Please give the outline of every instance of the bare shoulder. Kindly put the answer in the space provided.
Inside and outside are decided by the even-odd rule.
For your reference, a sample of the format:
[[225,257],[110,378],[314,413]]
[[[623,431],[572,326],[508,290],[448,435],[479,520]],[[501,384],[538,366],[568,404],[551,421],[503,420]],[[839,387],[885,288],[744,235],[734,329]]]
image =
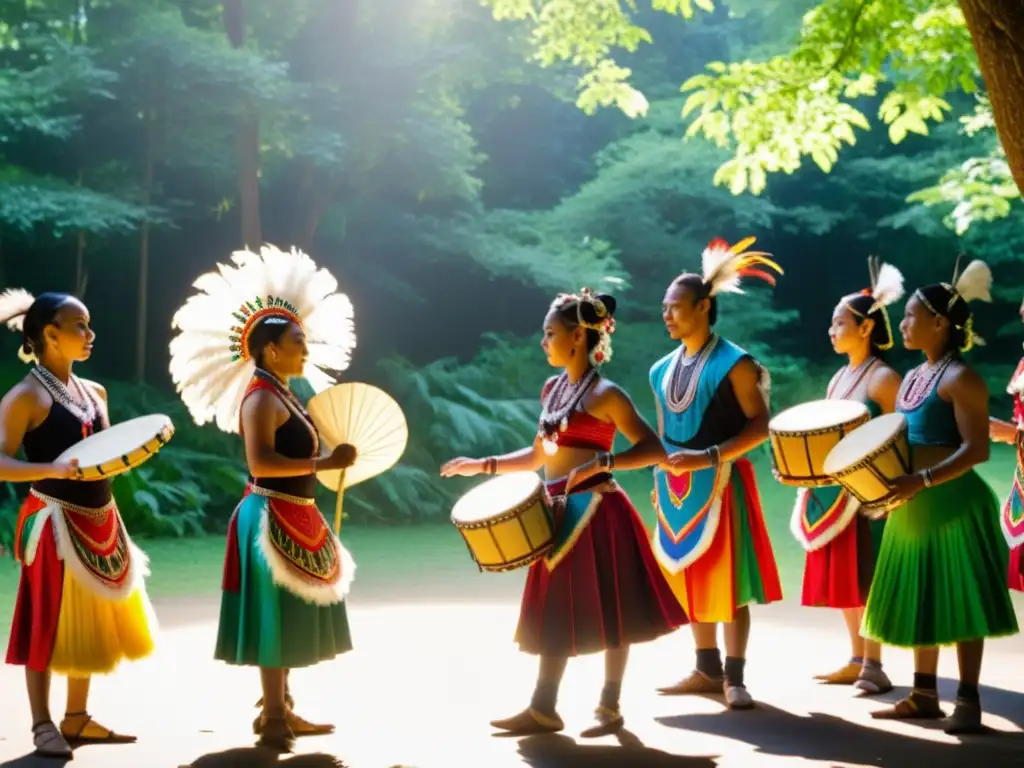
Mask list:
[[107,402],[108,400],[107,390],[100,384],[91,380],[80,378],[81,383],[87,387],[97,395],[103,402]]
[[736,387],[749,387],[756,386],[760,381],[766,369],[752,357],[748,356],[744,356],[733,365],[728,374],[729,381]]
[[615,383],[607,379],[601,378],[595,386],[593,393],[596,401],[607,407],[614,407],[633,403],[631,399],[626,391],[621,387]]
[[11,408],[32,411],[40,410],[47,411],[52,403],[52,399],[42,385],[33,376],[27,376],[9,390],[0,401],[0,407],[5,411]]
[[941,381],[939,394],[949,399],[968,398],[972,400],[979,399],[987,402],[988,390],[986,383],[979,373],[967,365],[962,361],[958,360],[951,363],[948,371]]
[[902,377],[897,371],[887,364],[882,363],[872,372],[869,383],[872,388],[890,388],[894,387],[898,388],[902,382]]

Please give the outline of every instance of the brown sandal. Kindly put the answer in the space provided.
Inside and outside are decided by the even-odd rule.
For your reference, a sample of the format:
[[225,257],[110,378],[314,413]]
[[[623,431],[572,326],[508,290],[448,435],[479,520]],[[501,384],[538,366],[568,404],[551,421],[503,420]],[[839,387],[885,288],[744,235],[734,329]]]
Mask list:
[[[60,729],[62,735],[69,744],[130,744],[138,741],[136,736],[118,734],[96,722],[86,711],[77,713],[66,713]],[[66,728],[68,720],[82,720],[80,727],[73,732]],[[87,730],[92,730],[94,735],[85,734]]]

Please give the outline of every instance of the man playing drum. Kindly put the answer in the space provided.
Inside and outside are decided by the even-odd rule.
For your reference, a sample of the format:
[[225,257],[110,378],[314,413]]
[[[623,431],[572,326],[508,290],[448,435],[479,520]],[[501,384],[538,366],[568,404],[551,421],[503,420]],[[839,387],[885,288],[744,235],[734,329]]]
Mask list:
[[[52,757],[71,757],[71,743],[134,742],[134,737],[116,734],[91,719],[87,706],[91,675],[111,673],[123,659],[138,660],[152,653],[155,618],[143,583],[148,561],[129,537],[112,496],[110,480],[76,481],[77,465],[51,463],[84,437],[109,427],[105,389],[71,374],[72,364],[90,358],[95,335],[89,326],[89,311],[80,301],[65,293],[45,293],[36,298],[19,288],[0,294],[0,320],[22,335],[21,358],[36,365],[0,402],[3,448],[0,458],[0,481],[33,483],[18,517],[13,554],[21,564],[21,575],[6,662],[25,667],[36,753]],[[68,676],[67,710],[58,730],[51,718],[48,699],[52,672]],[[23,449],[26,462],[14,458]]]
[[[860,625],[886,518],[872,519],[860,513],[858,500],[838,484],[798,491],[791,528],[807,551],[802,590],[802,605],[841,608],[850,637],[852,652],[848,663],[832,673],[815,676],[826,684],[853,685],[866,693],[878,695],[893,688],[881,665],[881,646],[860,636]],[[849,362],[832,377],[826,398],[864,402],[872,416],[893,412],[901,378],[883,359],[884,352],[893,346],[893,336],[886,307],[903,297],[903,275],[888,263],[880,266],[870,260],[871,288],[842,298],[833,312],[829,335],[834,351],[847,356]]]
[[922,351],[927,361],[907,374],[897,397],[897,412],[905,416],[914,469],[893,482],[893,496],[906,502],[889,514],[864,615],[862,635],[887,645],[914,648],[914,687],[909,696],[872,716],[883,719],[937,719],[943,717],[937,690],[938,646],[956,644],[960,678],[955,709],[944,725],[947,733],[977,733],[983,728],[978,688],[985,638],[1015,634],[1019,629],[1006,585],[1007,547],[998,527],[998,500],[974,467],[989,458],[988,391],[981,377],[965,364],[961,356],[976,342],[969,302],[974,299],[990,300],[991,273],[985,263],[973,260],[958,279],[917,289],[908,301],[900,328],[906,349]]
[[[593,726],[584,731],[583,736],[599,736],[619,730],[624,722],[618,702],[630,645],[655,639],[686,623],[686,617],[657,566],[641,518],[625,494],[607,475],[614,469],[644,468],[661,462],[666,457],[659,441],[622,389],[599,375],[599,368],[610,359],[615,301],[611,296],[596,296],[585,289],[578,295],[559,295],[545,317],[542,346],[550,365],[563,371],[545,383],[541,396],[543,407],[538,433],[530,446],[514,453],[482,459],[456,458],[441,467],[442,477],[543,470],[550,493],[559,499],[553,546],[529,568],[516,636],[521,651],[541,656],[539,675],[529,708],[510,718],[491,722],[494,727],[517,735],[556,732],[565,727],[556,710],[558,690],[569,657],[605,651],[605,682]],[[617,431],[633,444],[625,451],[612,455],[611,450]]]
[[219,265],[219,271],[200,277],[195,284],[200,289],[174,316],[173,325],[181,331],[171,342],[171,372],[183,400],[198,425],[213,420],[223,431],[241,431],[251,480],[229,523],[215,658],[229,664],[259,668],[263,692],[253,729],[260,737],[260,744],[276,751],[289,751],[296,736],[330,733],[334,726],[309,723],[295,713],[287,683],[289,671],[335,658],[353,649],[345,601],[356,566],[315,505],[316,471],[347,468],[356,459],[353,446],[341,444],[328,457],[320,458],[320,437],[308,413],[289,388],[287,380],[304,375],[317,391],[333,382],[318,366],[339,370],[347,367],[355,342],[351,304],[345,294],[335,293],[337,280],[300,251],[283,252],[265,245],[258,254],[243,251],[232,254],[233,266]]
[[[774,285],[774,278],[755,264],[783,271],[763,253],[743,252],[754,240],[749,238],[731,247],[716,238],[702,254],[702,275],[684,273],[672,281],[664,297],[663,318],[671,338],[679,343],[679,348],[656,363],[649,372],[658,414],[658,430],[669,457],[655,472],[654,502],[658,513],[653,549],[682,607],[690,617],[696,648],[696,669],[680,682],[658,690],[666,695],[724,693],[729,708],[750,708],[754,703],[744,684],[745,655],[750,629],[749,604],[774,602],[783,599],[778,571],[762,513],[753,468],[745,455],[768,439],[768,373],[748,353],[712,332],[718,310],[717,297],[724,292],[740,292],[741,277],[756,277]],[[726,657],[724,667],[718,646],[716,624],[725,623]]]
[[[1006,389],[1013,399],[1013,421],[1009,422],[990,417],[990,436],[993,441],[1015,445],[1017,458],[1013,479],[1002,509],[1001,521],[1004,534],[1011,549],[1009,561],[1008,586],[1015,591],[1024,591],[1024,359],[1022,357]],[[1018,312],[1024,322],[1024,302]]]

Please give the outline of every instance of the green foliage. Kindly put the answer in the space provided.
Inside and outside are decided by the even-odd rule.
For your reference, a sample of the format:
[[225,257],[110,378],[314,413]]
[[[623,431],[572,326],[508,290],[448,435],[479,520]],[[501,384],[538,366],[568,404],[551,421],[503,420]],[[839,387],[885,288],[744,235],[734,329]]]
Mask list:
[[[542,66],[549,67],[557,63],[569,63],[584,70],[577,84],[578,96],[577,105],[589,115],[601,107],[614,106],[630,117],[645,115],[648,109],[648,99],[628,82],[633,70],[615,62],[610,53],[617,48],[633,53],[643,43],[654,42],[650,32],[634,22],[639,7],[636,0],[610,0],[603,2],[588,0],[484,0],[498,20],[528,21],[531,25],[531,37],[534,48],[533,56]],[[711,0],[650,0],[651,9],[691,18],[697,9],[709,12],[714,9]]]

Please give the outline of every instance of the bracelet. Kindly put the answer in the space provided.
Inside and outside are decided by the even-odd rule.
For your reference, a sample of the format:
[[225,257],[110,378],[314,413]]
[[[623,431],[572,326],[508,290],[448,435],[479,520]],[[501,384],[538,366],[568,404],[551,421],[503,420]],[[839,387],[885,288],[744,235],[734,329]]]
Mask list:
[[598,464],[601,469],[612,470],[615,464],[615,458],[613,454],[609,452],[604,452],[598,456]]
[[933,480],[932,471],[930,467],[929,469],[925,469],[922,473],[922,477],[925,488],[930,488],[933,484]]
[[720,461],[721,452],[719,446],[712,446],[704,451],[712,467],[717,466]]
[[484,459],[483,466],[483,470],[484,474],[495,475],[497,472],[497,459],[493,457],[489,457]]

